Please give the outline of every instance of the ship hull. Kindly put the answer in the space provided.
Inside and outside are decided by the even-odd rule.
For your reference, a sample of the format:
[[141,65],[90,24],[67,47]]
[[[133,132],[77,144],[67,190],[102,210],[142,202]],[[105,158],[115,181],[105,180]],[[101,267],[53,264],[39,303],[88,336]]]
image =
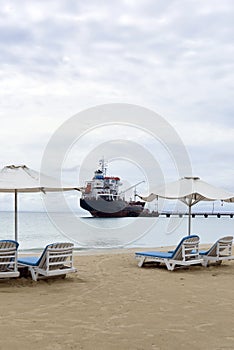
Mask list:
[[145,203],[143,202],[127,202],[123,200],[108,201],[101,199],[95,200],[97,199],[80,199],[80,207],[90,212],[90,214],[94,217],[138,217],[143,211]]

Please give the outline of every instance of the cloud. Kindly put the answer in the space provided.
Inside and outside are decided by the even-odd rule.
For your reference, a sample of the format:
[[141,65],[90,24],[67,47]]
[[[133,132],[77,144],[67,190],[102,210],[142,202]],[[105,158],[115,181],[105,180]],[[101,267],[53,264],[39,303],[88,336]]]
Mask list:
[[[204,176],[211,176],[211,172],[216,170],[217,176],[223,179],[231,188],[233,168],[233,115],[234,47],[233,42],[234,28],[233,24],[234,12],[232,1],[202,0],[143,1],[124,0],[79,2],[74,0],[48,1],[11,0],[2,4],[0,11],[1,20],[0,33],[0,112],[1,122],[0,139],[2,164],[15,162],[28,163],[39,169],[43,151],[50,137],[63,122],[81,110],[98,104],[116,102],[125,102],[145,106],[157,112],[170,122],[188,148],[194,169]],[[85,155],[93,144],[88,138],[87,145],[80,145],[80,153]],[[98,131],[92,135],[94,145],[100,142],[103,134]],[[71,159],[74,164],[66,164],[69,169],[78,166],[74,152]],[[147,140],[146,148],[152,148],[151,140]],[[140,137],[135,133],[135,139],[140,143]],[[225,177],[221,172],[220,168],[225,168]],[[125,131],[123,136],[127,138]]]

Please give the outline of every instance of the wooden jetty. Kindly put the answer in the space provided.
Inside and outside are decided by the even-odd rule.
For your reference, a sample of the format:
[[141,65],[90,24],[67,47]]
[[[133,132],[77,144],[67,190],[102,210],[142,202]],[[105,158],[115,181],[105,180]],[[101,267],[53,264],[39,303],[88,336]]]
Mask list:
[[[151,212],[145,211],[139,216],[150,217],[157,217],[162,216],[169,217],[173,216],[174,217],[181,217],[188,216],[188,213],[184,212],[179,212],[165,211],[161,212],[153,211]],[[215,216],[218,218],[224,217],[228,217],[233,218],[234,216],[234,212],[212,212],[214,211],[208,212],[209,211],[205,212],[206,211],[202,212],[192,212],[191,217],[194,218],[198,216],[199,217],[203,217],[207,218],[210,217]]]
[[[234,217],[234,213],[232,212],[194,212],[191,214],[192,218],[194,218],[198,216],[207,218],[211,216],[216,216],[217,218],[224,217],[228,217],[232,218]],[[162,212],[157,216],[164,216],[168,217],[173,216],[180,216],[178,217],[188,216],[188,213],[172,212]]]

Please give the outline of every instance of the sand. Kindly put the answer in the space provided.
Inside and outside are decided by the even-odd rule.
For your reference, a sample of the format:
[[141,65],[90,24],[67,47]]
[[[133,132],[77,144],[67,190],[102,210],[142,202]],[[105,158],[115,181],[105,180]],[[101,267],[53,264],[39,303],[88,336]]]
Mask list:
[[76,255],[75,262],[78,272],[67,276],[66,279],[57,279],[41,280],[34,282],[30,279],[0,280],[1,305],[0,312],[0,332],[1,336],[0,349],[28,350],[43,349],[58,350],[62,349],[109,350],[187,349],[226,349],[234,349],[234,314],[233,310],[234,300],[234,261],[224,263],[220,266],[212,266],[205,268],[194,266],[188,269],[182,269],[171,272],[161,267],[152,267],[138,268],[134,255],[134,251],[101,253],[88,255]]

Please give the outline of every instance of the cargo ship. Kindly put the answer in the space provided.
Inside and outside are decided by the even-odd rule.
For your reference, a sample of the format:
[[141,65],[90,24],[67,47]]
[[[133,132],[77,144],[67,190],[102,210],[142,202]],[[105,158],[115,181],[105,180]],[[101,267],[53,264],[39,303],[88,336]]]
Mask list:
[[[136,200],[136,186],[145,181],[142,181],[130,187],[124,191],[119,192],[119,188],[122,184],[119,177],[106,175],[107,167],[103,158],[99,163],[99,168],[94,173],[92,180],[86,182],[85,186],[82,190],[82,196],[80,200],[80,207],[90,212],[93,217],[138,217],[144,211],[145,202]],[[124,196],[125,192],[135,187],[135,193],[134,200],[127,201]]]

